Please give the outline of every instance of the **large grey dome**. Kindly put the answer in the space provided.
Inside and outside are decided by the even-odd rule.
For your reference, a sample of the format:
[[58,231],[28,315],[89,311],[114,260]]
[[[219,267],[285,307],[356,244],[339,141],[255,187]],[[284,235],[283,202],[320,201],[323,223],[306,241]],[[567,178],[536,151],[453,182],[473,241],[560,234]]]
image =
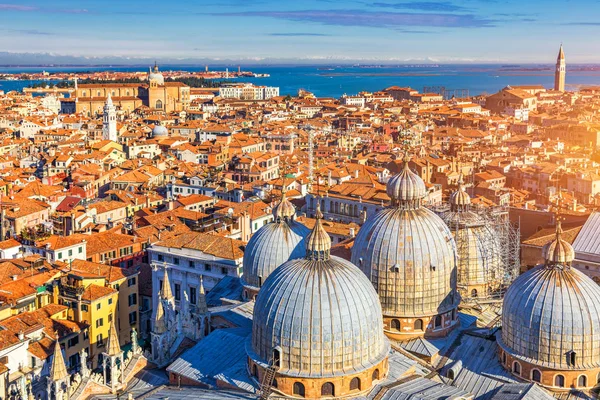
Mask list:
[[[571,267],[572,259],[566,258],[557,260],[554,251],[547,251],[545,265],[537,267],[518,277],[508,289],[503,303],[501,347],[511,355],[530,363],[549,368],[567,370],[600,368],[600,287],[590,278],[583,273]],[[573,250],[570,244],[561,238],[560,222],[557,226],[557,237],[549,249],[572,254]]]
[[254,309],[252,343],[253,359],[266,364],[277,347],[280,352],[280,368],[278,372],[287,375],[310,377],[333,376],[361,371],[379,363],[387,356],[388,345],[383,333],[383,322],[378,297],[366,276],[355,265],[333,255],[328,261],[300,259],[287,262],[273,272],[259,292]]
[[428,209],[421,207],[416,209],[389,208],[380,211],[367,220],[358,233],[352,249],[352,262],[360,267],[365,274],[369,276],[379,295],[384,315],[420,316],[441,314],[455,308],[459,299],[456,293],[456,248],[450,230],[440,218]]
[[381,309],[377,295],[368,279],[356,266],[347,261],[329,254],[329,249],[318,211],[316,224],[307,241],[314,245],[308,246],[305,258],[286,262],[269,276],[258,295],[254,309],[252,343],[249,356],[257,362],[267,364],[276,350],[280,366],[278,373],[290,376],[312,378],[345,375],[363,371],[381,362],[387,357],[389,345],[384,335]]
[[282,264],[289,260],[304,257],[306,252],[305,238],[311,231],[302,224],[292,219],[287,219],[270,222],[259,229],[250,239],[244,251],[242,283],[259,289],[273,271]]
[[[505,295],[502,318],[501,346],[509,353],[526,361],[542,366],[559,369],[588,369],[600,367],[600,287],[591,279],[581,272],[573,268],[539,266],[518,277],[512,284]],[[575,366],[570,366],[567,360],[567,353],[575,351]]]

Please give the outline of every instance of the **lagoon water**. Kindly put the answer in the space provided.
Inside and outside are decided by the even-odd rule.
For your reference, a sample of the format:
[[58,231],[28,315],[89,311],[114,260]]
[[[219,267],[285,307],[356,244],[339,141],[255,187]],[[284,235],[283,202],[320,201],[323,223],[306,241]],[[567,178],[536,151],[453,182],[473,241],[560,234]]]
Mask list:
[[[549,88],[553,87],[554,75],[553,65],[475,65],[367,66],[332,66],[242,66],[242,70],[249,70],[256,73],[270,74],[271,77],[230,79],[234,82],[251,82],[258,85],[278,86],[282,95],[294,95],[301,89],[309,90],[319,97],[338,97],[344,94],[355,94],[361,91],[377,91],[393,85],[408,87],[423,91],[425,86],[443,86],[447,90],[468,89],[471,96],[486,93],[493,93],[508,85],[534,85],[539,84]],[[600,65],[568,66],[567,75],[567,90],[574,90],[587,85],[600,85]],[[0,67],[0,73],[30,73],[44,70],[49,72],[104,71],[137,71],[148,70],[142,66],[106,67]],[[0,81],[0,91],[21,90],[33,81]],[[198,71],[204,70],[204,66],[165,65],[160,66],[161,70],[175,70]],[[225,67],[215,67],[210,69],[224,71]],[[237,66],[229,66],[230,71],[237,70]]]

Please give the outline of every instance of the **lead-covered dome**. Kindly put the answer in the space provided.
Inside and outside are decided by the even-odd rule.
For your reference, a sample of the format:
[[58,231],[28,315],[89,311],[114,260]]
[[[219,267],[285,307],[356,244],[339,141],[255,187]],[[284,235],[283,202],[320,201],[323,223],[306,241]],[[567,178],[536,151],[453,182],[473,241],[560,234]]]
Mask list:
[[392,206],[382,210],[369,218],[361,228],[354,242],[351,260],[369,277],[379,295],[384,315],[404,317],[417,317],[441,314],[456,308],[459,299],[456,292],[456,248],[450,231],[442,219],[426,208],[421,207],[421,200],[426,194],[425,185],[421,178],[410,170],[406,163],[403,171],[388,181],[388,192],[392,198]]
[[[322,238],[325,234],[319,214],[313,230],[307,241],[315,246],[308,247],[305,258],[287,262],[275,270],[266,281],[258,295],[254,309],[252,343],[248,352],[251,359],[258,364],[265,365],[276,355],[279,361],[278,375],[315,379],[360,373],[380,364],[386,359],[389,349],[389,345],[383,333],[383,322],[378,297],[367,277],[354,265],[347,261],[329,254],[330,247]],[[311,240],[314,235],[319,239]]]
[[305,238],[311,232],[308,228],[294,219],[295,208],[286,198],[284,194],[280,203],[274,208],[273,213],[275,220],[261,227],[250,239],[244,251],[242,282],[244,286],[250,286],[259,289],[272,272],[282,264],[289,260],[304,257],[306,252]]
[[[559,263],[554,257],[554,252],[548,252],[545,264],[526,272],[517,278],[508,289],[504,299],[500,345],[507,354],[522,362],[559,370],[588,370],[600,368],[600,287],[589,277],[572,267],[568,257]],[[560,224],[558,224],[556,241],[548,248],[555,249],[559,246],[564,246],[569,254],[572,249],[571,245],[561,238]]]

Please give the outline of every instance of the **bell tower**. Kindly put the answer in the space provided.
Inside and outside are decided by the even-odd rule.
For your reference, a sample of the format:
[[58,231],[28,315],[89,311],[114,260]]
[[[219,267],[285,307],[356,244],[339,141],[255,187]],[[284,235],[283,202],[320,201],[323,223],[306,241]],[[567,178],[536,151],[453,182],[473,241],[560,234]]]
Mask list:
[[556,63],[555,78],[554,90],[564,92],[565,88],[566,64],[565,57],[562,44],[561,44]]

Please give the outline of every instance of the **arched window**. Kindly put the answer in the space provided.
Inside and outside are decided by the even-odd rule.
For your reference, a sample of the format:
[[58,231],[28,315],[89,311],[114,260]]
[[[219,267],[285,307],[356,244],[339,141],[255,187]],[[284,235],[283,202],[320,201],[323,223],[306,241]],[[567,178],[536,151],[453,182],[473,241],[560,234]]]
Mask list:
[[476,289],[472,289],[471,293],[471,297],[476,298],[478,295],[478,293]]
[[450,369],[449,369],[447,373],[447,378],[453,380],[455,379],[455,374],[454,370]]
[[442,325],[442,317],[441,315],[437,315],[434,320],[434,328],[440,328]]
[[280,367],[281,359],[280,352],[278,349],[274,349],[273,352],[273,365],[276,367]]
[[335,396],[335,389],[333,383],[329,382],[327,382],[323,384],[321,390],[321,395],[324,396]]
[[414,324],[414,330],[417,331],[422,331],[423,329],[423,320],[421,319],[417,319]]
[[299,382],[295,382],[293,386],[293,394],[297,396],[304,397],[305,395],[305,388],[303,384]]
[[400,321],[397,319],[392,319],[391,322],[391,329],[394,330],[399,331],[400,329]]
[[564,376],[559,374],[555,376],[554,385],[554,386],[559,387],[565,387],[565,378]]
[[354,377],[350,382],[350,390],[360,390],[361,388],[360,380],[358,377]]
[[521,367],[519,363],[516,361],[514,361],[513,364],[513,373],[520,376],[521,371]]
[[162,109],[163,108],[163,104],[161,100],[157,100],[156,103],[156,107],[154,108],[158,109]]
[[567,354],[567,361],[568,365],[573,366],[575,365],[576,361],[576,352],[572,351],[569,351]]
[[380,377],[379,370],[380,369],[375,369],[372,374],[372,381],[374,381],[379,380],[379,375]]
[[587,387],[587,377],[584,375],[580,375],[578,379],[578,386],[579,388],[583,388]]
[[535,369],[533,370],[532,371],[532,381],[540,383],[541,381],[541,373],[539,370]]

